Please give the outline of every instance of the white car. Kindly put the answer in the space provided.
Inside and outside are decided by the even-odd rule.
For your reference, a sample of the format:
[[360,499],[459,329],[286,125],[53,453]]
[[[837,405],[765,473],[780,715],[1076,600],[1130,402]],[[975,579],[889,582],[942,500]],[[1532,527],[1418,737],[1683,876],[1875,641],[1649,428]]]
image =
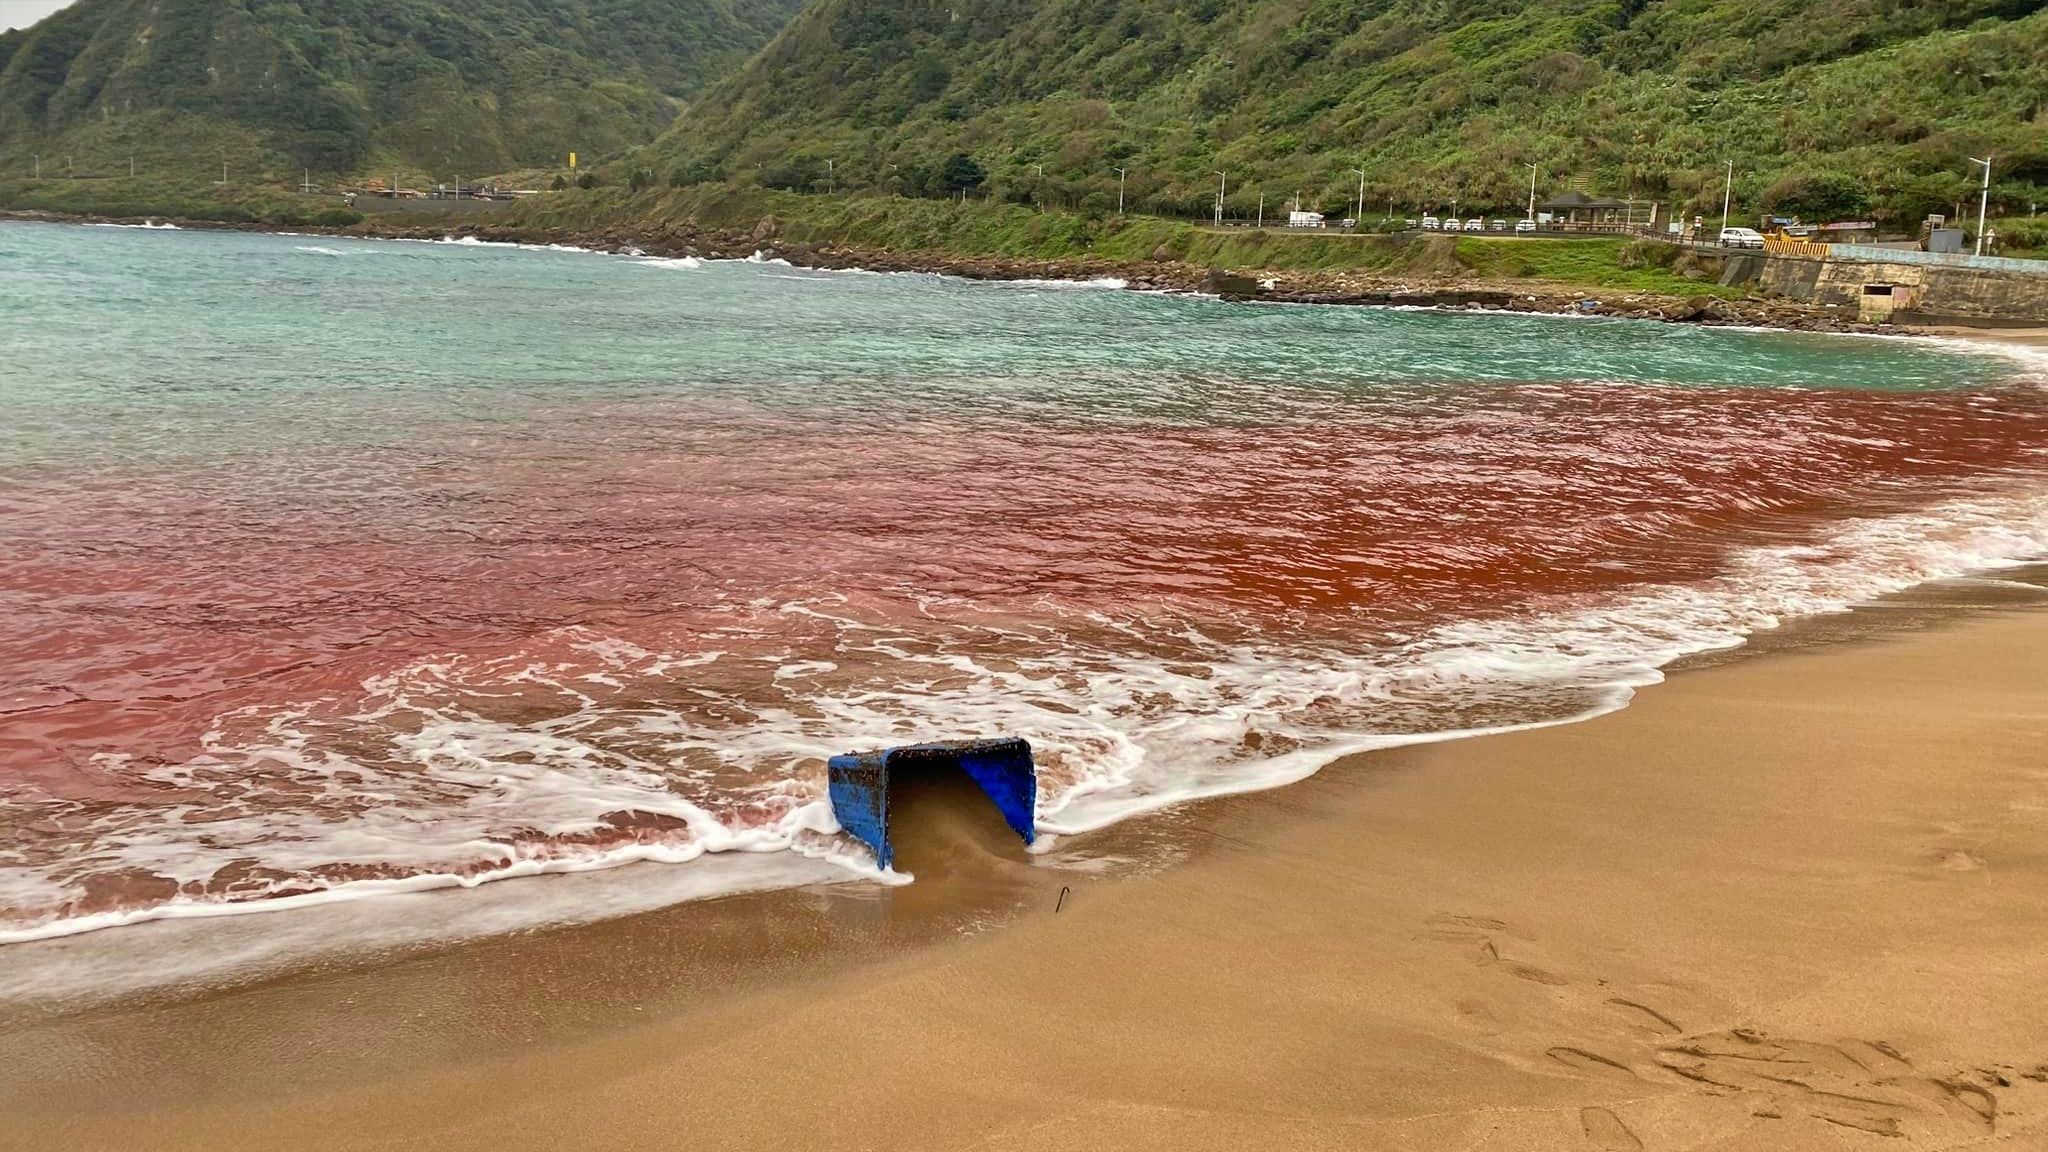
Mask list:
[[1721,247],[1752,249],[1761,249],[1765,247],[1764,237],[1756,230],[1743,227],[1729,227],[1721,229],[1719,243]]
[[1529,219],[1524,219],[1516,222],[1514,226],[1514,231],[1519,234],[1535,233],[1538,228],[1536,221]]
[[1465,225],[1465,231],[1472,232],[1480,232],[1485,230],[1485,220],[1475,218],[1467,221]]
[[1437,217],[1430,216],[1426,216],[1422,218],[1420,226],[1423,230],[1440,230],[1441,224]]
[[1490,230],[1495,231],[1505,231],[1507,228],[1507,222],[1503,219],[1493,219],[1490,224]]

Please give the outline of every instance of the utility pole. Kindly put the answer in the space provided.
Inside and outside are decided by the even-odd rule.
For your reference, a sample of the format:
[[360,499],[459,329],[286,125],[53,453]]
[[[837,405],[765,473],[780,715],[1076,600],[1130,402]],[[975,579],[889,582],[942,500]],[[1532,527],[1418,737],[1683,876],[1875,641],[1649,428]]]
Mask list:
[[1358,176],[1357,208],[1354,223],[1354,228],[1362,225],[1364,217],[1364,190],[1365,170],[1358,168],[1350,170]]
[[131,179],[135,177],[136,171],[134,158],[131,154],[129,161],[129,172]]
[[1216,226],[1221,227],[1223,221],[1224,203],[1227,187],[1227,177],[1225,173],[1219,171],[1215,173],[1219,176],[1219,191],[1216,198],[1215,217]]
[[34,154],[33,158],[34,170],[34,178],[40,180],[40,158],[39,154]]
[[1118,167],[1114,169],[1119,174],[1118,216],[1122,216],[1124,212],[1125,196],[1124,196],[1126,173],[1126,169]]
[[1982,256],[1985,236],[1985,219],[1988,206],[1988,187],[1991,170],[1991,157],[1980,159],[1971,157],[1969,162],[1983,166],[1983,179],[1980,188],[1980,214],[1975,245],[1975,253]]
[[826,160],[828,171],[826,193],[828,196],[832,193],[834,169],[834,161],[830,159]]
[[1043,193],[1044,171],[1042,164],[1034,164],[1036,176],[1036,183],[1034,189],[1034,197],[1042,214],[1045,209]]
[[1531,163],[1524,166],[1529,169],[1531,174],[1530,179],[1528,205],[1526,219],[1532,222],[1534,221],[1534,200],[1538,175],[1538,164]]
[[1729,215],[1732,198],[1732,159],[1727,164],[1726,182],[1724,186],[1724,207],[1722,221],[1722,236],[1716,236],[1717,243],[1725,236],[1728,225]]
[[1263,207],[1264,195],[1262,190],[1259,197],[1258,218],[1258,228],[1263,230]]

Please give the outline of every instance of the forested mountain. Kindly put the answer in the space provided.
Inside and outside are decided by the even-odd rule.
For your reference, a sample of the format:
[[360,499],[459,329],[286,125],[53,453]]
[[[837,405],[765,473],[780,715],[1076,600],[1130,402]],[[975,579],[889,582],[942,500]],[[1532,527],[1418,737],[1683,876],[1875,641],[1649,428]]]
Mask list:
[[802,0],[82,0],[31,28],[0,35],[0,156],[10,172],[38,150],[48,174],[61,154],[83,168],[125,170],[126,158],[139,153],[156,171],[171,165],[217,169],[224,159],[269,170],[348,172],[395,162],[448,176],[489,174],[524,165],[557,164],[570,149],[595,155],[650,140],[701,85],[738,65],[786,22]]
[[1249,214],[1262,193],[1270,211],[1295,194],[1337,211],[1351,199],[1363,168],[1369,209],[1446,204],[1454,195],[1475,209],[1511,210],[1523,204],[1534,163],[1540,192],[1567,185],[1719,209],[1725,160],[1735,162],[1736,200],[1829,216],[1875,211],[1906,219],[1948,208],[1974,183],[1967,157],[1995,154],[1996,195],[2021,210],[2048,180],[2048,18],[2041,0],[817,0],[742,70],[715,86],[646,156],[656,175],[684,182],[713,177],[788,186],[821,185],[830,159],[834,181],[938,195],[969,186],[1024,202],[1036,196],[1114,206],[1118,167],[1126,168],[1134,208],[1205,213],[1224,171],[1233,214]]

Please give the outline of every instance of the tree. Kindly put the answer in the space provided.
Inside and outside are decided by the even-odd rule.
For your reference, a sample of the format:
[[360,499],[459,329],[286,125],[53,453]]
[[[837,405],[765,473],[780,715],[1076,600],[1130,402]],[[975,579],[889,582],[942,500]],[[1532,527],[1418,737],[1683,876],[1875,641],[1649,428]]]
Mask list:
[[939,172],[940,187],[947,193],[954,194],[979,188],[987,180],[987,172],[979,163],[965,153],[955,153],[945,161]]
[[1871,193],[1859,179],[1842,172],[1795,172],[1779,178],[1765,193],[1762,204],[1770,213],[1814,221],[1837,220],[1859,217],[1870,211]]

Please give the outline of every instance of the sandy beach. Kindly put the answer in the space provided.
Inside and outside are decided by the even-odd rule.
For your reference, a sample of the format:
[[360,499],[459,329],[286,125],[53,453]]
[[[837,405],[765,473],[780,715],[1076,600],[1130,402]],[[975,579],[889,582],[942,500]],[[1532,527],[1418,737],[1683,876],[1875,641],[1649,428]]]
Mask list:
[[[1933,618],[1879,637],[1781,650],[1681,672],[1622,712],[1579,725],[1372,754],[1285,790],[1209,802],[1087,839],[1103,854],[1171,842],[1179,863],[1099,879],[1037,866],[987,828],[925,828],[924,882],[893,893],[782,892],[453,948],[378,967],[307,972],[234,991],[65,1015],[10,1029],[0,1045],[0,1146],[28,1149],[1060,1148],[1635,1149],[2038,1148],[2048,1144],[2048,756],[2048,612],[2011,610]],[[1003,928],[961,932],[960,909],[978,903]],[[932,803],[938,825],[973,809]]]

